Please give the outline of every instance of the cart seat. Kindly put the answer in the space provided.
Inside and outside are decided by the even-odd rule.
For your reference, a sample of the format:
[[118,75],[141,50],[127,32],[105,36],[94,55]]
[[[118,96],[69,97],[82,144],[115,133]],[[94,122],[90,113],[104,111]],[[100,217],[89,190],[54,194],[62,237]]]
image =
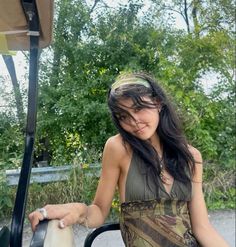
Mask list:
[[[64,229],[60,229],[58,226],[59,223],[58,220],[44,220],[39,223],[33,236],[31,242],[30,247],[55,247],[53,246],[62,247],[74,247],[76,246],[74,240],[73,234],[73,230],[71,226]],[[98,228],[93,231],[89,234],[87,236],[84,243],[84,247],[91,247],[93,243],[96,238],[97,237],[104,232],[109,231],[119,230],[121,228],[120,227],[119,223],[107,223],[109,224],[105,224]]]
[[71,226],[61,229],[58,226],[60,221],[56,220],[45,220],[41,222],[40,222],[36,229],[36,230],[33,235],[30,245],[30,247],[66,247],[75,247],[75,244],[73,234],[73,230]]

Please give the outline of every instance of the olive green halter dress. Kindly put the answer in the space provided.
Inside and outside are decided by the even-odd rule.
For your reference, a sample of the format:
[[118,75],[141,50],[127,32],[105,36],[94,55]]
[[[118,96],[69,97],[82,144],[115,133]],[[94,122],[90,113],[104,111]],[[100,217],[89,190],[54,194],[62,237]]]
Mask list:
[[120,225],[122,237],[126,247],[173,247],[178,246],[195,247],[199,246],[191,231],[191,227],[187,203],[191,198],[191,183],[187,185],[175,180],[169,194],[166,191],[161,179],[158,178],[158,187],[150,170],[148,170],[143,161],[137,154],[133,153],[131,162],[126,181],[125,202],[121,204],[121,208]]

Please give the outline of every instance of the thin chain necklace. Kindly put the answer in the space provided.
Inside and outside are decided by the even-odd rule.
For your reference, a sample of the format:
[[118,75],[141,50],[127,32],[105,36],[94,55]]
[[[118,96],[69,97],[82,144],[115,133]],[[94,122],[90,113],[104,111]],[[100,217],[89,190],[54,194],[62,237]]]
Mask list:
[[166,171],[164,162],[163,157],[160,159],[160,165],[161,169],[160,178],[163,183],[163,184],[168,185],[174,184],[173,183],[173,177],[167,175],[166,173],[167,173]]

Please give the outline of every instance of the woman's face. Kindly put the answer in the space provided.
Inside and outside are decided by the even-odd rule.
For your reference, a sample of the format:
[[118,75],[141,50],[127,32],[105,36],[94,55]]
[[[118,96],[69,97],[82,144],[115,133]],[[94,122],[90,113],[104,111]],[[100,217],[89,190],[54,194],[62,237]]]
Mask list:
[[[156,107],[149,108],[145,107],[141,107],[137,105],[135,105],[132,99],[124,99],[119,102],[120,107],[124,109],[124,111],[117,115],[117,117],[122,128],[126,131],[138,138],[142,140],[151,140],[152,138],[156,138],[157,134],[156,135],[156,130],[158,126],[159,122],[159,111],[160,107],[156,103]],[[155,106],[154,102],[148,97],[143,97],[142,100],[149,103],[153,104]]]

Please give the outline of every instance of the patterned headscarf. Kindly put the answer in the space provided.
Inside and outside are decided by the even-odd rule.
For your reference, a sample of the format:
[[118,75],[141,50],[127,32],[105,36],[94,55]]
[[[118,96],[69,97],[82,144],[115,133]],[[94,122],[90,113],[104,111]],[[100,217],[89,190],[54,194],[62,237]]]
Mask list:
[[131,76],[126,76],[122,78],[119,79],[112,84],[111,89],[113,91],[114,91],[121,86],[126,85],[136,84],[146,86],[144,87],[150,88],[150,85],[147,80],[143,79],[144,78],[133,76],[135,75],[129,75]]

